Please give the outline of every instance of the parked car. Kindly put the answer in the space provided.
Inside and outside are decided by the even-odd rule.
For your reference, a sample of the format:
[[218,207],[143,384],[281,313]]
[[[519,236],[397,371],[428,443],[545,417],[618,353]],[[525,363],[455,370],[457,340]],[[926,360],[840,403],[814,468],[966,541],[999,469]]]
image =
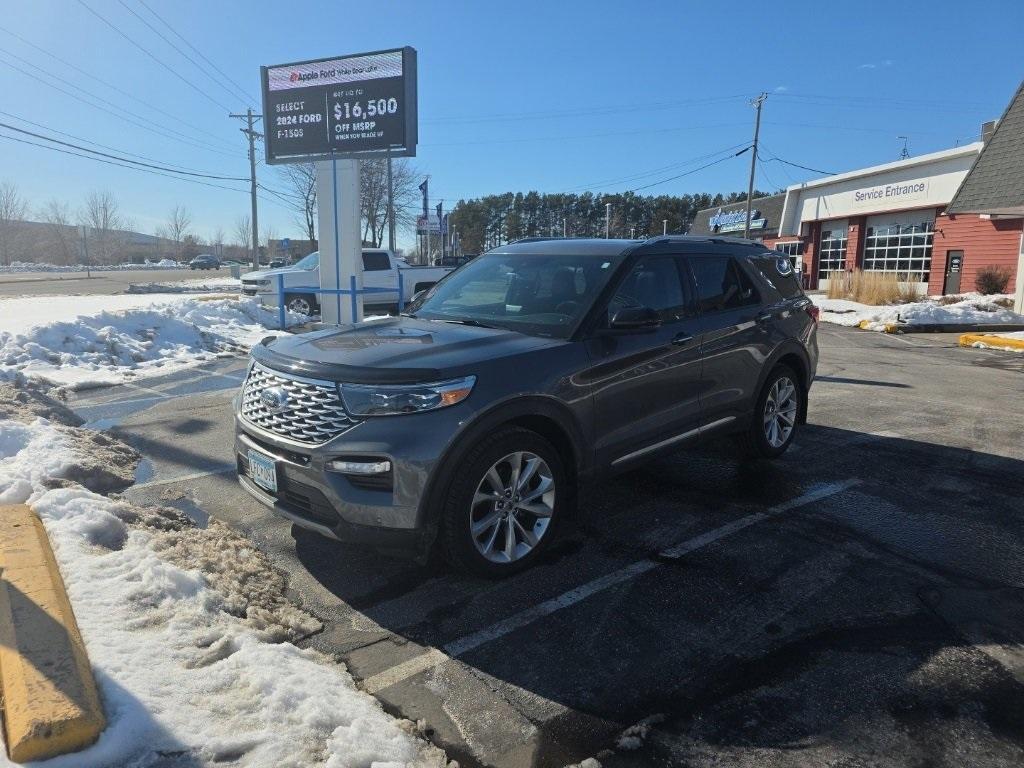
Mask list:
[[284,257],[276,257],[270,261],[268,265],[272,269],[285,267],[288,266],[288,259]]
[[731,434],[747,454],[771,459],[785,452],[806,415],[808,392],[817,368],[817,309],[802,292],[787,257],[753,242],[734,238],[674,236],[646,240],[551,240],[517,243],[484,253],[425,293],[403,316],[266,340],[252,348],[250,369],[237,399],[235,452],[240,483],[256,498],[296,524],[337,539],[424,552],[435,544],[458,567],[490,576],[512,573],[535,561],[571,516],[579,487],[682,446]]
[[192,270],[201,269],[201,270],[212,269],[220,270],[221,264],[220,260],[215,256],[211,254],[199,254],[190,261],[189,265]]
[[[364,295],[364,307],[395,307],[398,303],[398,275],[400,269],[403,275],[403,300],[408,303],[415,294],[430,287],[452,270],[439,267],[413,267],[387,250],[363,249],[363,287],[389,289],[385,291]],[[283,275],[285,304],[290,310],[309,315],[319,313],[319,300],[315,290],[319,288],[319,252],[313,252],[291,266],[246,273],[241,276],[242,294],[252,296],[259,295],[263,304],[276,307],[278,302],[277,274]]]

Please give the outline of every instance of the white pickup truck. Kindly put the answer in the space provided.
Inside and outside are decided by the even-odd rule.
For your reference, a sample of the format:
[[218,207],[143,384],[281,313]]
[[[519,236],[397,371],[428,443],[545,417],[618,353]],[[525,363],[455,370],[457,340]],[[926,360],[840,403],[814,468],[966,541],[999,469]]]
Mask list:
[[[363,249],[363,288],[383,289],[387,290],[363,294],[364,307],[395,307],[398,303],[399,271],[402,275],[403,300],[407,303],[417,293],[433,285],[454,269],[450,267],[413,267],[387,250],[375,249]],[[320,287],[319,270],[319,252],[313,252],[291,266],[245,273],[241,276],[242,294],[249,296],[259,296],[263,304],[275,307],[279,304],[277,275],[282,275],[285,304],[292,311],[310,315],[319,313],[319,296],[315,291]]]

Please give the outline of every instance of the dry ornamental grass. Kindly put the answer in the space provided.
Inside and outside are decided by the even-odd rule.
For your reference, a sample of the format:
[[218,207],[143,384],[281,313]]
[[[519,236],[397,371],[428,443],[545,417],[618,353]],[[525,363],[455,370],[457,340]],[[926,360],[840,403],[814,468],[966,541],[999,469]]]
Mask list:
[[892,272],[866,271],[858,269],[851,272],[834,272],[829,274],[828,299],[845,299],[868,305],[887,305],[907,303],[920,300],[921,293],[917,283],[911,280],[917,276],[899,274]]

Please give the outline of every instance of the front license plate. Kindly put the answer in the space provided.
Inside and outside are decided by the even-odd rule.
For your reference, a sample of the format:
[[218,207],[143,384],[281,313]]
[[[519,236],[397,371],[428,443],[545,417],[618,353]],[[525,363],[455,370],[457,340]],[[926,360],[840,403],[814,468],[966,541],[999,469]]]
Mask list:
[[257,485],[270,492],[276,494],[277,490],[276,462],[271,458],[255,450],[249,449],[248,456],[249,475]]

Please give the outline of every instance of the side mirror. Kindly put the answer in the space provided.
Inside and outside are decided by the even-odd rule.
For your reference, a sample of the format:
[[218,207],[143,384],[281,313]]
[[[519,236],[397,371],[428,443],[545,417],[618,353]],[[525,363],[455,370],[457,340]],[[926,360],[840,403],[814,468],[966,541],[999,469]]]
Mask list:
[[609,329],[626,331],[635,330],[645,330],[657,328],[661,325],[661,318],[655,310],[649,307],[626,307],[616,312],[609,324]]

